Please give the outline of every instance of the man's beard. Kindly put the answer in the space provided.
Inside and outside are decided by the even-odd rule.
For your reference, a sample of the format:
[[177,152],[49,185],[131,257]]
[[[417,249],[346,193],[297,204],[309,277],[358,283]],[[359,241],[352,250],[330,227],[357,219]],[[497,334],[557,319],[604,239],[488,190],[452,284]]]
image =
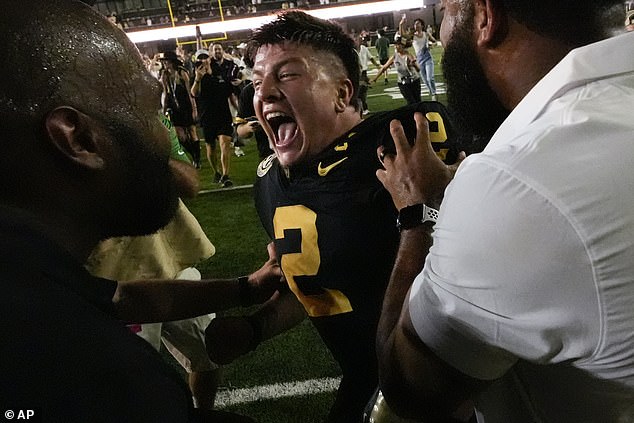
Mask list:
[[509,112],[502,104],[488,82],[475,50],[475,45],[471,38],[471,32],[473,25],[473,13],[466,11],[467,18],[455,27],[449,41],[445,47],[442,61],[444,77],[446,81],[448,106],[453,115],[455,123],[461,132],[476,139],[488,141],[509,114]]
[[147,235],[155,232],[167,224],[174,216],[178,203],[178,198],[176,184],[167,160],[158,154],[142,141],[134,130],[122,125],[110,124],[110,132],[114,142],[120,146],[121,160],[120,168],[123,169],[125,183],[120,187],[120,194],[118,198],[121,203],[119,208],[113,209],[116,215],[111,223],[109,236],[132,236]]

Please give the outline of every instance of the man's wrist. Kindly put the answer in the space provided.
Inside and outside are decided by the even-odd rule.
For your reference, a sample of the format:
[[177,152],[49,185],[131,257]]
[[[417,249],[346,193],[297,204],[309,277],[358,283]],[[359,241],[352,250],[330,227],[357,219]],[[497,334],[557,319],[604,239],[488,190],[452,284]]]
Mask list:
[[397,219],[396,225],[399,231],[406,230],[428,223],[432,225],[436,223],[438,216],[438,210],[428,206],[424,203],[420,203],[414,205],[403,207],[399,212]]

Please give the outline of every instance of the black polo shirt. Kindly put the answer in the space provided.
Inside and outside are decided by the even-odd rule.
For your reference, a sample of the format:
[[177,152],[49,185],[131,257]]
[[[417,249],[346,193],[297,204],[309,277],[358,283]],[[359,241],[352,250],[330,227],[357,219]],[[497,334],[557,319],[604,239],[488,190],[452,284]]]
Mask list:
[[111,299],[116,289],[116,282],[93,277],[64,250],[40,233],[36,224],[15,211],[0,206],[0,281],[2,288],[0,299],[0,406],[7,410],[33,409],[41,421],[68,422],[183,422],[193,420],[192,396],[176,371],[163,361],[160,355],[113,316]]

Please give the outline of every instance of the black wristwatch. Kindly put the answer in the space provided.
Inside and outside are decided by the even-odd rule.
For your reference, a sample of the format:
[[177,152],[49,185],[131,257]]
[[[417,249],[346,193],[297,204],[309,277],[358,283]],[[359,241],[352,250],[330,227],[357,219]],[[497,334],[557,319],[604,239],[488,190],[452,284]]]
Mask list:
[[399,231],[406,229],[410,229],[420,225],[426,222],[436,223],[438,216],[438,210],[432,208],[422,203],[405,207],[399,211],[396,224]]

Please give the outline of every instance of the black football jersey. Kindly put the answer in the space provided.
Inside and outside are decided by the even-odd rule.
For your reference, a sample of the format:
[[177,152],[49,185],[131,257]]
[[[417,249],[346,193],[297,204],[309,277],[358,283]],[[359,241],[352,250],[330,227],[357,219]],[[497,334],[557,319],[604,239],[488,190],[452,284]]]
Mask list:
[[263,225],[275,243],[280,262],[290,288],[302,303],[310,317],[322,317],[357,311],[374,314],[378,313],[398,244],[398,232],[395,226],[396,211],[389,195],[374,174],[381,166],[376,151],[378,145],[385,145],[387,150],[393,150],[393,142],[389,130],[389,122],[396,118],[402,121],[407,137],[413,141],[415,134],[414,111],[422,111],[430,123],[430,133],[434,147],[441,158],[450,161],[455,160],[456,152],[452,147],[454,135],[443,104],[435,102],[424,102],[373,115],[336,140],[323,152],[309,161],[288,169],[282,168],[274,156],[270,156],[259,165],[255,191],[256,206]]
[[437,153],[447,161],[455,160],[454,135],[441,103],[428,102],[408,106],[394,111],[373,115],[336,140],[320,154],[309,161],[288,169],[281,167],[273,154],[259,164],[254,192],[257,211],[266,230],[275,243],[278,259],[291,289],[304,306],[315,327],[341,368],[343,376],[331,414],[341,414],[339,421],[357,421],[378,384],[378,370],[375,351],[375,337],[383,298],[398,247],[399,235],[395,224],[397,213],[390,196],[376,177],[376,170],[381,167],[377,154],[377,147],[383,144],[388,151],[395,149],[389,130],[389,122],[396,117],[402,121],[408,138],[413,141],[415,136],[414,111],[422,111],[430,122],[430,132]]

